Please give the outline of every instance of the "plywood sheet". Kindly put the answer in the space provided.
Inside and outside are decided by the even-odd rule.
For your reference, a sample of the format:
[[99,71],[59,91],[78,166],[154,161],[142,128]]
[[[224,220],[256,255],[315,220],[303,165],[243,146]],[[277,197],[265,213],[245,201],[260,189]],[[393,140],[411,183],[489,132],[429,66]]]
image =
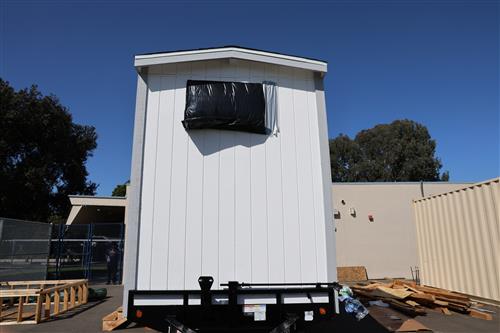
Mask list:
[[340,282],[363,281],[368,279],[367,274],[366,268],[363,266],[353,266],[349,267],[337,267],[337,271],[338,281]]

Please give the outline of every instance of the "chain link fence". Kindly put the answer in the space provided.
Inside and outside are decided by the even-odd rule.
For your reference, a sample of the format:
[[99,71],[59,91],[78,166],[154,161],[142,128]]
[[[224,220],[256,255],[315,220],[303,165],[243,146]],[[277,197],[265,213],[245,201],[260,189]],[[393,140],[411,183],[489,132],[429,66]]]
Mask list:
[[28,221],[4,218],[0,218],[0,281],[29,280],[43,280],[46,278],[50,246],[51,225],[46,223]]
[[124,224],[116,223],[83,224],[73,225],[42,223],[4,218],[0,218],[0,281],[59,279],[76,279],[85,278],[91,281],[102,282],[110,281],[120,283],[121,281],[123,256]]
[[[124,225],[119,223],[101,223],[97,224],[65,225],[53,225],[51,240],[51,246],[48,273],[48,279],[68,279],[85,278],[92,281],[97,281],[104,282],[110,280],[119,283],[121,279],[123,252]],[[110,256],[110,252],[114,252],[114,257]]]

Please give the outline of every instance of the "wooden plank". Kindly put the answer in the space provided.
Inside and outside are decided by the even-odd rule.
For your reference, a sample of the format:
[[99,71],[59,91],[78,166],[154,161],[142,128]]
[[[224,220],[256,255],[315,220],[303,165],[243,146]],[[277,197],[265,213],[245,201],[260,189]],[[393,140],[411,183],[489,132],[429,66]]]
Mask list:
[[447,307],[449,307],[447,308],[456,312],[463,313],[468,313],[468,307],[453,303],[449,303]]
[[40,294],[37,298],[37,302],[35,310],[35,322],[38,323],[41,321],[41,315],[42,301],[42,297]]
[[466,307],[470,307],[471,306],[471,302],[459,300],[460,299],[456,299],[440,296],[436,296],[435,298],[438,300],[450,303],[454,303],[455,304]]
[[372,291],[372,295],[376,296],[392,298],[397,299],[404,299],[413,294],[413,292],[408,291],[401,289],[394,289],[382,286],[378,286],[375,290]]
[[450,299],[460,300],[461,301],[466,302],[470,302],[470,299],[466,296],[461,295],[450,291],[438,288],[431,287],[425,286],[417,286],[416,289],[421,291],[425,293],[432,294],[436,296],[443,297]]
[[486,320],[491,320],[493,319],[491,314],[489,313],[484,312],[473,309],[469,309],[469,314],[472,318],[473,317]]
[[427,312],[421,307],[414,307],[406,304],[400,301],[393,299],[388,299],[383,301],[390,303],[388,304],[395,309],[411,316],[422,315],[423,315]]
[[18,309],[17,318],[17,322],[21,322],[23,317],[23,311],[24,301],[24,297],[22,296],[19,297]]
[[79,287],[78,285],[78,305],[81,305],[82,304],[83,294],[83,288],[81,284]]
[[47,319],[50,317],[51,301],[50,294],[45,294],[45,299],[44,314],[44,318]]
[[75,291],[75,287],[71,286],[73,287],[70,287],[70,309],[74,308],[75,306],[75,298],[76,294]]
[[[29,303],[29,296],[26,296],[25,303]],[[27,284],[26,289],[30,289],[30,284]]]
[[13,325],[20,325],[31,324],[35,324],[37,323],[33,320],[23,320],[22,322],[12,321],[8,321],[0,322],[0,326]]
[[436,300],[435,296],[433,295],[423,293],[417,294],[419,293],[414,293],[410,295],[409,298],[410,299],[417,302],[422,305],[431,304]]
[[107,315],[102,318],[103,321],[113,321],[117,319],[118,317],[118,311],[113,311],[113,312]]
[[4,298],[15,297],[25,296],[26,297],[39,295],[37,294],[42,290],[38,289],[13,289],[11,290],[1,290],[0,293],[0,299]]
[[437,300],[433,302],[435,303],[433,304],[443,307],[447,307],[449,304],[449,302],[441,301],[442,300]]
[[423,292],[418,290],[418,289],[415,288],[405,284],[403,284],[403,287],[407,288],[409,290],[413,291],[413,292],[418,294],[422,294]]
[[60,292],[58,291],[54,293],[54,315],[55,315],[59,314],[60,308]]
[[0,286],[10,286],[29,285],[33,285],[40,284],[49,285],[66,284],[70,283],[86,281],[85,279],[68,279],[66,280],[36,280],[16,281],[12,281],[0,282]]
[[68,310],[68,306],[69,296],[68,289],[64,289],[64,295],[63,306],[63,310],[66,311]]
[[78,280],[75,282],[73,282],[62,285],[55,286],[50,288],[42,288],[44,293],[49,293],[61,290],[61,289],[69,287],[77,287],[81,285],[87,281],[85,280]]
[[83,288],[83,304],[86,304],[88,301],[88,284],[86,283],[84,283]]
[[447,315],[451,315],[452,314],[451,311],[447,310],[449,309],[445,307],[440,307],[442,308],[439,308],[443,314]]
[[407,287],[408,288],[416,288],[417,285],[416,284],[414,281],[406,280],[399,280],[397,279],[393,281],[394,285],[398,285]]
[[416,302],[411,300],[407,300],[406,302],[405,300],[405,303],[411,306],[416,307],[414,306],[419,306],[420,304]]

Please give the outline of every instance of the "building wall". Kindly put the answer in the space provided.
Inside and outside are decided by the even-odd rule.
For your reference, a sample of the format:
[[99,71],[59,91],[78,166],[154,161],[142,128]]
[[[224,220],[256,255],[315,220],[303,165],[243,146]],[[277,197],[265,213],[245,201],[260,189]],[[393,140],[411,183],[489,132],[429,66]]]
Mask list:
[[[137,286],[138,290],[199,288],[197,280],[200,275],[214,276],[214,288],[218,288],[219,283],[234,280],[249,282],[323,281],[327,279],[325,223],[331,217],[326,215],[323,185],[330,180],[322,175],[320,149],[320,135],[314,77],[312,72],[253,62],[225,60],[185,63],[150,67],[147,79],[147,97],[140,223]],[[262,82],[268,79],[278,84],[278,123],[280,131],[276,137],[239,132],[211,130],[195,130],[188,132],[182,127],[185,103],[185,86],[188,79]]]
[[454,191],[431,196],[414,201],[413,205],[415,214],[422,283],[433,286],[440,287],[500,302],[500,216],[499,200],[500,194],[499,177],[492,180],[461,188]]
[[[337,266],[366,266],[369,278],[400,277],[411,277],[410,267],[418,266],[418,261],[416,243],[416,232],[412,209],[412,200],[427,195],[444,192],[463,187],[465,184],[439,183],[424,182],[422,185],[418,183],[336,183],[332,184],[333,206],[340,214],[340,218],[335,218],[337,255]],[[349,211],[353,207],[356,213],[353,217]],[[368,215],[373,215],[373,222],[369,221]]]

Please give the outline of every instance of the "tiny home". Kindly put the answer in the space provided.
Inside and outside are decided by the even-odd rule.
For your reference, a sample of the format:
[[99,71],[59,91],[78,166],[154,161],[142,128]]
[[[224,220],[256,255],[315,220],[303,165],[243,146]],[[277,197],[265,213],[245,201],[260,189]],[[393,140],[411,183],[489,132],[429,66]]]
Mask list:
[[212,276],[215,288],[229,281],[268,283],[336,281],[335,246],[327,124],[323,80],[327,70],[326,62],[312,59],[232,46],[228,47],[137,55],[134,60],[138,75],[131,180],[128,196],[124,274],[124,309],[127,309],[128,291],[199,289],[198,276]]

